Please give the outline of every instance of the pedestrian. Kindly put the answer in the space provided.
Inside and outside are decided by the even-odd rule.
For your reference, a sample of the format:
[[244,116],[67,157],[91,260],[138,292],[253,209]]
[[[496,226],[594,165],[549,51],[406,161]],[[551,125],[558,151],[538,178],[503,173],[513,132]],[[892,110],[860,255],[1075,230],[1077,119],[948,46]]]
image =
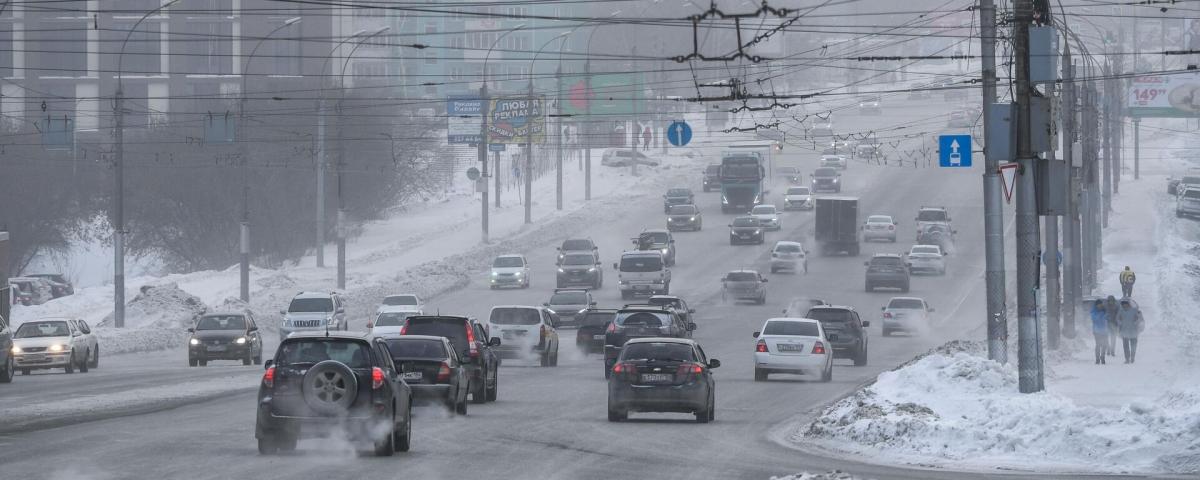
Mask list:
[[643,150],[645,151],[649,150],[650,145],[652,137],[651,127],[645,127],[643,134]]
[[1131,305],[1131,301],[1127,299],[1122,299],[1120,305],[1121,305],[1118,317],[1119,333],[1121,337],[1125,359],[1125,363],[1130,364],[1135,362],[1138,339],[1138,336],[1144,326],[1139,310]]
[[1125,266],[1124,270],[1120,273],[1119,278],[1123,294],[1123,298],[1131,298],[1134,284],[1136,280],[1136,276],[1129,266]]
[[1096,299],[1091,310],[1092,327],[1095,343],[1095,364],[1105,364],[1105,354],[1108,348],[1109,335],[1107,313],[1103,300]]
[[1110,334],[1108,337],[1109,342],[1108,349],[1108,356],[1115,356],[1115,349],[1118,329],[1117,318],[1120,308],[1115,296],[1109,295],[1105,301],[1106,318],[1108,323],[1108,331]]

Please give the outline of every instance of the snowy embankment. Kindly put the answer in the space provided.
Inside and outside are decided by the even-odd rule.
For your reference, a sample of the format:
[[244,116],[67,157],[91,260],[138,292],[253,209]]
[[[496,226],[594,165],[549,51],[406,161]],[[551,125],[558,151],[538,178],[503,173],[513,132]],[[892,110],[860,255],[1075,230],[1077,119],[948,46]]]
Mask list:
[[772,477],[771,480],[860,480],[860,477],[856,477],[847,473],[836,471],[824,473],[812,473],[806,472],[779,477]]

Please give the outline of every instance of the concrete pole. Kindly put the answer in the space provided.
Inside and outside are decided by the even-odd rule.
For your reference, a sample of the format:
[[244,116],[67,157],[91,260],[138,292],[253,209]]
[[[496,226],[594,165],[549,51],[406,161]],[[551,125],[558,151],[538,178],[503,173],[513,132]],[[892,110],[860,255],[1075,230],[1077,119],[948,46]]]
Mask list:
[[487,128],[489,113],[489,103],[487,87],[486,65],[485,70],[484,82],[480,89],[480,94],[481,104],[480,108],[481,114],[481,136],[478,145],[478,159],[482,166],[482,172],[483,184],[485,187],[481,193],[481,224],[482,242],[486,244],[489,240],[488,209],[488,193],[486,190],[486,179],[488,175],[487,149],[488,139],[488,133]]
[[[985,140],[984,151],[985,165],[983,177],[985,246],[987,309],[986,323],[987,327],[989,359],[1002,363],[1007,363],[1007,327],[1003,209],[1001,179],[999,173],[1000,158],[992,153]],[[982,102],[985,113],[994,104],[996,96],[995,45],[995,8],[993,0],[981,0],[979,10],[981,30],[982,73],[983,81]],[[985,139],[990,137],[992,126],[985,114],[984,123]]]
[[556,188],[556,209],[560,211],[563,209],[563,147],[562,143],[564,133],[561,113],[563,102],[562,92],[563,88],[561,64],[556,69],[556,97],[557,113],[561,114],[556,116]]
[[1021,393],[1033,393],[1043,390],[1043,383],[1040,358],[1039,326],[1037,316],[1037,296],[1039,272],[1040,235],[1036,205],[1035,176],[1038,160],[1032,151],[1031,132],[1031,101],[1033,90],[1030,80],[1029,28],[1032,21],[1032,0],[1017,0],[1014,7],[1015,13],[1014,37],[1015,51],[1015,74],[1017,109],[1017,160],[1019,164],[1015,186],[1016,204],[1016,251],[1018,327],[1018,362],[1019,388]]
[[1133,120],[1134,153],[1134,180],[1140,179],[1140,118],[1136,117]]
[[1103,146],[1104,167],[1103,172],[1103,190],[1102,227],[1107,229],[1111,207],[1111,200],[1113,193],[1113,171],[1114,165],[1111,135],[1112,131],[1111,123],[1112,119],[1111,103],[1110,98],[1113,93],[1111,80],[1106,79],[1112,74],[1111,64],[1106,64],[1104,70],[1104,99],[1102,107],[1102,124],[1101,131]]
[[115,104],[115,133],[114,198],[114,212],[112,222],[114,237],[114,327],[123,329],[125,316],[124,253],[124,242],[123,167],[124,143],[123,139],[124,121],[124,94],[120,79],[122,73],[118,71],[118,85]]
[[593,128],[591,112],[592,98],[590,64],[590,57],[585,62],[584,68],[585,74],[585,86],[584,90],[585,106],[585,119],[581,126],[580,130],[584,152],[585,172],[585,201],[591,200],[591,172],[592,168],[591,153],[593,142],[592,133],[600,130]]
[[[493,152],[493,159],[494,173],[493,171],[494,183],[493,194],[495,198],[495,206],[498,210],[501,206],[501,191],[502,187],[501,182],[501,175],[500,152]],[[486,165],[486,152],[485,150],[483,163]]]
[[1076,85],[1074,81],[1074,67],[1070,55],[1069,44],[1067,44],[1063,59],[1062,119],[1063,131],[1062,141],[1064,156],[1069,172],[1066,185],[1068,202],[1068,210],[1062,221],[1063,239],[1062,245],[1063,269],[1062,275],[1063,283],[1062,295],[1064,306],[1062,313],[1063,324],[1062,335],[1067,338],[1075,338],[1075,314],[1079,304],[1078,286],[1079,280],[1078,272],[1080,264],[1077,259],[1079,250],[1078,214],[1079,204],[1079,168],[1075,166],[1074,158],[1079,154],[1075,144],[1078,138],[1078,126],[1076,120]]
[[317,165],[316,180],[317,184],[316,207],[316,230],[317,234],[316,247],[316,266],[322,268],[326,265],[324,261],[325,233],[325,222],[326,214],[325,209],[326,197],[325,178],[326,174],[325,127],[325,101],[323,97],[318,100],[318,116]]
[[[532,188],[533,168],[532,127],[527,132],[525,145],[526,145],[525,165],[523,173],[524,183],[524,224],[532,224]],[[533,84],[532,80],[533,70],[533,64],[531,63],[530,81],[528,85],[527,101],[532,105],[533,99]],[[533,120],[529,119],[530,123]]]
[[640,74],[637,70],[636,51],[636,43],[631,49],[631,62],[634,68],[631,69],[635,75],[634,90],[632,93],[632,102],[633,110],[631,131],[633,143],[631,163],[631,175],[638,176],[638,165],[637,158],[639,139],[641,132],[638,120],[639,100],[639,94],[642,88],[640,80]]

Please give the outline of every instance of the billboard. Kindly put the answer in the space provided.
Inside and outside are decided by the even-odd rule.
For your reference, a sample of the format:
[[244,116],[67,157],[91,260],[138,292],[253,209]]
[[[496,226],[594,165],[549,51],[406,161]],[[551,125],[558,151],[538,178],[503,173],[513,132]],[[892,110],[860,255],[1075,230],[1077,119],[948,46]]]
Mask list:
[[446,106],[447,116],[447,141],[451,144],[478,144],[481,138],[482,120],[481,114],[482,102],[478,97],[448,97]]
[[1127,96],[1129,116],[1140,117],[1200,117],[1200,73],[1190,73],[1188,74],[1139,76],[1132,79]]
[[538,144],[545,143],[545,108],[544,97],[540,96],[529,97],[525,96],[510,96],[491,99],[489,103],[488,144],[524,144],[528,142]]
[[586,114],[590,102],[592,115],[618,115],[631,116],[637,108],[642,115],[652,113],[650,107],[642,102],[642,92],[634,86],[640,84],[640,74],[619,73],[621,74],[592,74],[589,93],[588,88],[588,81],[583,77],[569,85],[566,90],[567,96],[561,108],[561,113],[566,115],[581,116]]

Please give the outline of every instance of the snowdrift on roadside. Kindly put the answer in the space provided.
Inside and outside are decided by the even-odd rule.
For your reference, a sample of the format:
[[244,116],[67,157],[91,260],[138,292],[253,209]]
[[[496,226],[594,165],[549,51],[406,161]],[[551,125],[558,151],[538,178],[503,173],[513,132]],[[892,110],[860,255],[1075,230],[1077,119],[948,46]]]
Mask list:
[[1117,473],[1200,473],[1200,388],[1167,394],[1150,403],[1128,405],[1121,410],[1079,406],[1069,398],[1052,393],[1018,394],[1018,375],[1013,365],[1004,365],[964,352],[931,354],[896,370],[882,373],[874,384],[827,408],[808,428],[792,433],[791,442],[809,443],[864,455],[884,461],[973,469],[1048,470]]
[[189,335],[186,329],[193,326],[196,320],[210,310],[199,298],[182,290],[174,283],[146,285],[140,288],[140,293],[126,304],[125,328],[119,329],[112,327],[113,317],[111,313],[95,326],[94,331],[104,353],[119,353],[176,348],[183,346]]
[[860,480],[860,477],[856,477],[847,473],[836,471],[824,473],[810,473],[806,472],[780,477],[772,477],[771,480]]

